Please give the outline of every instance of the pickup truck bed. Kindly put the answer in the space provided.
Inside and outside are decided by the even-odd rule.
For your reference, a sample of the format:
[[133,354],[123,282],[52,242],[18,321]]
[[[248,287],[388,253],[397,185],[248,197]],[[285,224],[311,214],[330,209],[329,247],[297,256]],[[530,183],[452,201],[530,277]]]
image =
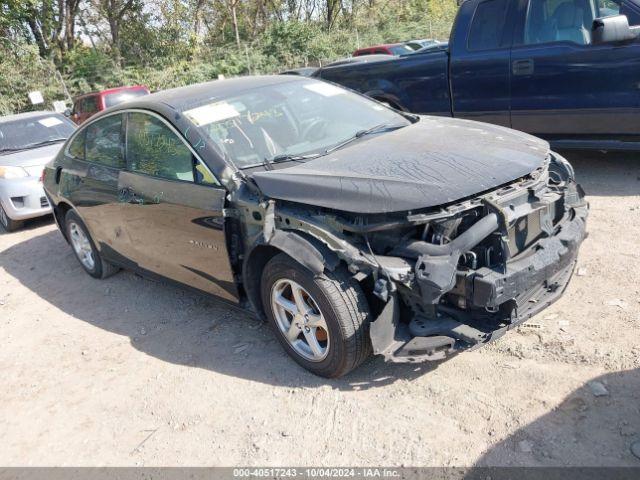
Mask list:
[[365,94],[401,110],[445,116],[452,116],[448,72],[449,55],[447,49],[435,49],[426,52],[394,57],[370,63],[340,65],[333,67],[326,67],[317,72],[316,76],[342,85]]

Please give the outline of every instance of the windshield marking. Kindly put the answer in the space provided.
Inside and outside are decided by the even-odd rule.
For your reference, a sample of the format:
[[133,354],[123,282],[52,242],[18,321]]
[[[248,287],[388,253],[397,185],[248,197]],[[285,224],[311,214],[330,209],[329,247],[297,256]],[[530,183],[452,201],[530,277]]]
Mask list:
[[40,119],[39,118],[38,123],[48,128],[53,126],[62,124],[63,123],[60,119],[53,117],[45,117],[47,118]]
[[315,93],[317,93],[325,97],[329,97],[346,93],[343,89],[327,83],[322,83],[318,82],[313,84],[304,85],[304,88]]
[[183,112],[196,126],[204,126],[212,123],[226,120],[240,116],[240,112],[232,105],[226,102],[218,102],[211,104],[205,105]]

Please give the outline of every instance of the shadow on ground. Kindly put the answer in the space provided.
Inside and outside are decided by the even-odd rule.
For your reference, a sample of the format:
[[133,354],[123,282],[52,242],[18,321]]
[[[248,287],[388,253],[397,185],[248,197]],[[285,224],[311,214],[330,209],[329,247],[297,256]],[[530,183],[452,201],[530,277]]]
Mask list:
[[[640,459],[631,452],[631,444],[640,441],[640,368],[603,375],[594,379],[573,392],[549,413],[520,429],[503,441],[495,445],[475,464],[480,467],[497,466],[625,466],[640,467]],[[600,392],[601,396],[596,396],[593,392]]]
[[325,380],[307,373],[285,354],[267,324],[259,321],[252,314],[211,297],[192,292],[171,284],[144,279],[130,272],[122,271],[107,280],[95,280],[84,272],[59,232],[55,230],[31,238],[0,252],[0,267],[37,295],[70,316],[89,323],[99,328],[129,337],[132,345],[138,350],[168,362],[202,368],[228,375],[276,385],[313,388],[328,384],[335,388],[347,390],[362,389],[387,385],[399,379],[410,380],[436,368],[437,364],[411,365],[387,364],[375,356],[351,374],[336,380]]
[[603,153],[599,152],[564,151],[560,153],[571,162],[575,169],[577,178],[588,195],[601,196],[617,196],[640,195],[640,153],[614,152]]
[[[46,225],[53,224],[54,220],[52,215],[44,215],[46,216],[39,217],[32,219],[25,220],[21,227],[20,227],[19,231],[31,231]],[[7,235],[11,233],[6,231],[0,225],[0,235]]]

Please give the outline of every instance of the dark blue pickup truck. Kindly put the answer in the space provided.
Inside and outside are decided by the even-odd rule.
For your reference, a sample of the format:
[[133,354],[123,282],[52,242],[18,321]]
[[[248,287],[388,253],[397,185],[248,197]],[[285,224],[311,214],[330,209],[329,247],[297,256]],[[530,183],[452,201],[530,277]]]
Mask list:
[[449,47],[367,63],[342,65],[320,69],[314,75],[364,93],[401,110],[417,113],[467,118],[506,126],[533,134],[551,141],[555,148],[576,148],[614,150],[640,150],[640,0],[468,0],[461,5],[451,33]]

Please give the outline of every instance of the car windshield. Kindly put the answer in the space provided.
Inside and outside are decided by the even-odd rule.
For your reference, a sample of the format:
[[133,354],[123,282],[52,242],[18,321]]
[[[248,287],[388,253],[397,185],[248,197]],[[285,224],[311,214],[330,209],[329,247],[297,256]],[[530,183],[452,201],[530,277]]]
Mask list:
[[52,143],[64,141],[73,133],[74,127],[72,123],[63,116],[58,114],[44,114],[41,116],[32,116],[28,117],[6,122],[0,122],[0,153],[4,153],[38,147]]
[[124,90],[109,94],[105,95],[104,100],[106,108],[128,101],[135,98],[143,96],[148,95],[147,91],[143,89],[133,89],[129,90]]
[[223,99],[185,111],[185,115],[208,137],[216,143],[227,159],[231,160],[239,169],[260,165],[270,160],[289,160],[305,155],[321,154],[354,138],[367,134],[405,126],[412,122],[396,112],[364,97],[328,83],[314,80],[303,80],[261,87],[246,91],[239,95]]

